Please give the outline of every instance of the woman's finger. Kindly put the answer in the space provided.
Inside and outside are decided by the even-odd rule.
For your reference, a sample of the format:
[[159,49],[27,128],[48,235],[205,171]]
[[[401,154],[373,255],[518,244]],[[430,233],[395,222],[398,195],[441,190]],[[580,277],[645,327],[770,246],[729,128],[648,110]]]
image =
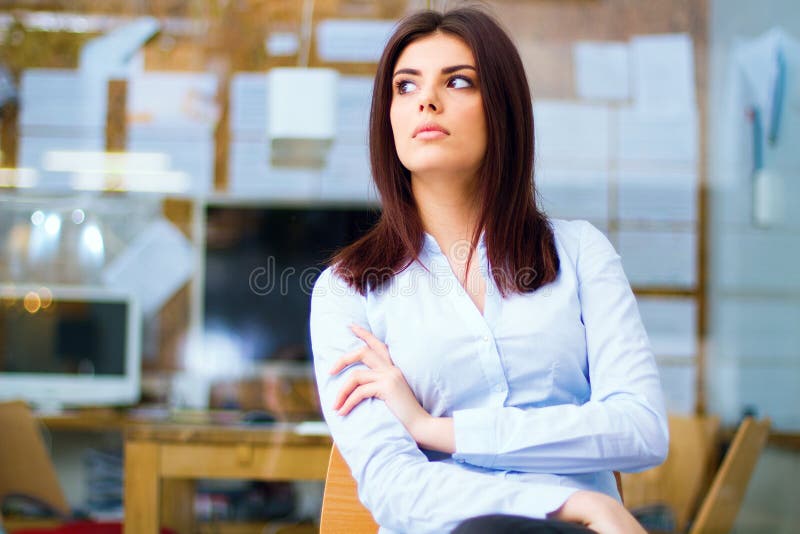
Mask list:
[[375,382],[371,382],[359,386],[352,391],[338,411],[339,415],[344,416],[348,414],[356,406],[364,400],[377,396],[378,392],[378,387]]
[[380,355],[385,357],[389,362],[391,360],[387,346],[383,343],[369,331],[356,324],[352,324],[351,327],[352,331],[360,338],[366,342],[368,346],[378,353]]
[[342,355],[333,365],[329,371],[330,374],[333,375],[338,373],[348,366],[359,361],[364,361],[365,356],[364,352],[369,348],[366,345]]
[[377,373],[370,370],[356,370],[350,374],[343,384],[336,397],[333,406],[333,410],[339,410],[343,403],[354,390],[361,385],[376,381],[377,379]]

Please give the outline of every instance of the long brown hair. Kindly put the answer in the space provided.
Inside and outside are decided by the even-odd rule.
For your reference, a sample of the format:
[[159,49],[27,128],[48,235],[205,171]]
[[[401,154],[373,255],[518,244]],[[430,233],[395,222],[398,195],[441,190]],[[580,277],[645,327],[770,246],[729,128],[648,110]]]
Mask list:
[[389,114],[392,97],[392,75],[398,57],[409,43],[436,32],[451,34],[463,40],[470,48],[475,58],[487,127],[487,149],[479,174],[478,194],[481,201],[481,210],[472,243],[474,249],[483,230],[493,278],[502,294],[531,292],[554,280],[558,274],[559,264],[552,230],[546,217],[537,207],[533,182],[534,132],[531,97],[522,62],[512,41],[493,18],[479,9],[468,7],[441,13],[430,11],[417,12],[402,20],[386,45],[378,66],[374,83],[369,128],[369,145],[372,175],[382,202],[381,219],[365,236],[338,252],[331,261],[337,274],[363,294],[386,282],[417,260],[424,242],[424,228],[412,193],[410,172],[402,165],[397,154]]

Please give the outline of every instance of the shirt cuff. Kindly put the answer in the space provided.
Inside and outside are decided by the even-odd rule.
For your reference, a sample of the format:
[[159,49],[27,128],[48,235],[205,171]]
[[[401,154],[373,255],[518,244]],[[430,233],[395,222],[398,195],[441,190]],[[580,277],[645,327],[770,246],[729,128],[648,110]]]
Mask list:
[[454,411],[452,415],[454,424],[455,448],[453,459],[459,462],[464,462],[483,467],[493,467],[496,455],[496,434],[493,423],[494,418],[489,410],[477,408]]

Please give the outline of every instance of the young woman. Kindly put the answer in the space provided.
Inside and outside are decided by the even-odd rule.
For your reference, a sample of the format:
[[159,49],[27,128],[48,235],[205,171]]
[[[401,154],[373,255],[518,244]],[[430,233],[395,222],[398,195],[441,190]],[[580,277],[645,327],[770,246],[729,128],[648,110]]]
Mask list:
[[581,524],[601,532],[643,532],[620,504],[613,470],[641,470],[662,463],[667,451],[667,425],[656,365],[618,255],[604,235],[587,222],[549,219],[537,209],[532,183],[534,146],[532,106],[522,63],[512,42],[492,18],[477,9],[463,8],[443,14],[422,11],[403,20],[385,47],[375,79],[370,124],[370,162],[383,207],[380,222],[364,237],[341,251],[319,278],[313,291],[310,327],[317,379],[324,414],[335,440],[358,482],[359,494],[385,532],[448,532],[469,518],[493,513],[524,518],[494,517],[465,523],[460,531],[500,531],[503,522],[515,522],[507,531],[521,532],[518,520],[535,529],[539,517]]

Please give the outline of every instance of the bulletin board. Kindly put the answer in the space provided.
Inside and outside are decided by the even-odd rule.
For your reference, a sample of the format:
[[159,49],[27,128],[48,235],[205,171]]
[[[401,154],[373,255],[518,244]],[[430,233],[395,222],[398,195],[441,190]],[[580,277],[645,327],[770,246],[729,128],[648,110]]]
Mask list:
[[[556,109],[566,121],[573,106],[587,107],[590,113],[600,110],[611,115],[612,127],[620,128],[618,116],[634,104],[635,94],[624,100],[599,100],[583,97],[578,86],[576,45],[580,43],[619,43],[631,48],[641,37],[682,34],[691,40],[696,129],[693,139],[695,155],[691,161],[684,161],[678,174],[689,171],[695,174],[690,198],[692,214],[680,222],[639,219],[635,214],[621,212],[625,183],[624,166],[615,161],[613,135],[606,189],[597,193],[606,199],[605,216],[596,221],[566,209],[569,218],[587,218],[606,233],[622,257],[623,266],[633,286],[659,365],[670,411],[682,413],[704,413],[706,408],[704,342],[707,318],[705,296],[707,203],[705,170],[707,158],[705,145],[708,36],[708,5],[706,1],[659,1],[643,3],[627,0],[583,0],[543,1],[500,1],[493,4],[497,15],[509,30],[518,45],[534,93],[535,119],[547,120],[548,106],[536,103],[557,102]],[[676,278],[668,271],[669,257],[660,260],[667,270],[660,276],[640,276],[639,270],[649,268],[638,259],[639,254],[656,254],[666,246],[677,255],[680,250],[689,263],[679,266],[683,274]],[[672,233],[693,236],[688,240],[666,240],[664,246],[654,246],[660,238]],[[543,183],[547,178],[547,162],[536,161]],[[592,172],[574,194],[591,187]],[[549,133],[544,126],[536,131],[543,137]],[[555,199],[566,205],[570,196]],[[540,139],[543,146],[548,139]]]
[[[691,44],[696,125],[693,167],[695,189],[690,192],[693,214],[682,223],[632,220],[619,216],[621,167],[610,156],[599,165],[605,183],[599,197],[589,196],[581,201],[605,210],[599,220],[566,211],[567,218],[587,218],[603,230],[620,252],[654,345],[667,395],[676,390],[675,411],[704,413],[705,356],[703,347],[707,321],[706,282],[706,105],[708,37],[708,0],[499,0],[487,3],[516,41],[532,87],[536,117],[544,126],[536,131],[546,151],[548,113],[557,118],[564,109],[583,120],[587,106],[611,128],[618,128],[622,112],[634,103],[633,98],[611,101],[584,99],[576,79],[576,43],[619,43],[629,48],[638,37],[668,34],[686,35]],[[119,0],[109,1],[79,0],[69,3],[69,12],[84,13],[96,18],[151,15],[164,23],[163,30],[143,47],[144,70],[212,74],[217,80],[215,99],[218,116],[210,133],[213,150],[209,173],[213,194],[224,194],[232,188],[231,165],[237,135],[235,93],[244,73],[264,73],[273,67],[299,65],[334,67],[344,76],[353,77],[353,88],[374,74],[375,62],[332,62],[321,59],[313,30],[309,35],[307,60],[302,60],[303,48],[287,55],[269,55],[266,42],[272,34],[301,34],[309,16],[300,0],[205,2],[157,0],[143,4]],[[11,3],[10,14],[18,20],[0,36],[0,59],[16,75],[31,67],[75,68],[82,43],[97,34],[25,29],[31,13],[28,2]],[[155,369],[179,369],[176,353],[202,292],[190,283],[165,304],[158,318],[159,341],[155,358],[146,360]],[[312,28],[325,19],[395,20],[427,3],[419,1],[315,0],[310,17]],[[642,247],[663,236],[659,249],[681,250],[690,264],[682,263],[684,277],[672,280],[669,269],[662,278],[648,279],[638,275],[637,252],[642,257]],[[122,150],[136,133],[126,115],[126,104],[131,98],[131,88],[119,84],[110,86],[105,149]],[[201,212],[206,207],[195,199],[172,197],[164,202],[163,211],[195,243],[205,238]],[[5,167],[17,164],[18,146],[17,118],[10,112],[3,118],[0,138]],[[559,216],[571,198],[569,192],[553,205],[553,216]],[[62,3],[51,2],[47,10],[56,13],[68,11]],[[433,2],[435,8],[452,7],[463,2]],[[590,171],[577,183],[592,185],[593,175]],[[691,234],[691,239],[670,241],[670,236]],[[586,189],[576,188],[575,195],[587,195]],[[542,173],[542,184],[546,182],[547,168]]]

